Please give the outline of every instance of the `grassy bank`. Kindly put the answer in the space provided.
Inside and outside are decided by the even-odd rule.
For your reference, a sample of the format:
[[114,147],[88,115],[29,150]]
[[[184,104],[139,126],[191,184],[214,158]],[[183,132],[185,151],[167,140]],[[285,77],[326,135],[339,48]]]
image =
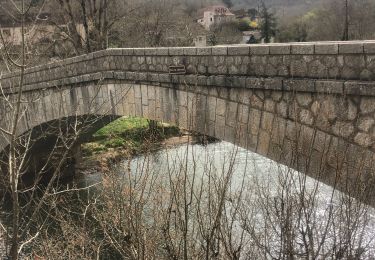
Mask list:
[[151,129],[148,119],[131,117],[122,117],[109,124],[95,133],[89,143],[82,144],[82,151],[85,156],[89,156],[102,153],[113,150],[122,150],[126,149],[130,154],[136,154],[150,148],[150,145],[157,145],[161,141],[167,138],[180,135],[180,131],[178,127],[166,124],[158,123]]

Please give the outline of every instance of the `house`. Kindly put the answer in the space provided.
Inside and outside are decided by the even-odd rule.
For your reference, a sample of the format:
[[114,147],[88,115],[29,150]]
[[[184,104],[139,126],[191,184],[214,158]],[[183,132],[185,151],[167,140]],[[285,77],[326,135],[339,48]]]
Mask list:
[[236,17],[228,8],[222,5],[216,5],[214,6],[210,6],[206,8],[202,9],[198,12],[199,15],[197,20],[199,24],[200,24],[207,30],[209,30],[212,26],[230,22],[235,21]]

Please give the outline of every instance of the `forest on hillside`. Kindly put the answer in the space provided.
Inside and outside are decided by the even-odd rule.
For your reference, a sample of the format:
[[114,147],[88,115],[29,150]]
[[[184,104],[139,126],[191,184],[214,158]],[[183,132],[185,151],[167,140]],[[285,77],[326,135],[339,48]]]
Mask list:
[[238,9],[242,8],[246,9],[253,8],[260,8],[263,1],[266,6],[270,8],[275,12],[283,16],[288,16],[299,15],[304,13],[318,6],[322,3],[327,2],[322,0],[179,0],[188,5],[203,6],[214,4],[224,4],[233,9]]
[[[317,7],[319,5],[325,1],[319,0],[264,0],[263,2],[276,13],[282,16],[289,16],[298,15]],[[254,8],[261,6],[261,0],[231,0],[234,8],[246,8],[250,6]]]

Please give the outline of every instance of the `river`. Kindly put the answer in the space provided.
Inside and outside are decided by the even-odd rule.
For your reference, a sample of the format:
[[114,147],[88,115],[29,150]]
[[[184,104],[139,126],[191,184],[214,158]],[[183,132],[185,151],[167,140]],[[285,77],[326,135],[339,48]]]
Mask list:
[[[312,234],[310,243],[316,243],[308,251],[319,251],[320,257],[326,251],[334,251],[336,255],[326,255],[317,259],[339,259],[338,254],[349,246],[355,257],[358,251],[361,257],[355,259],[372,259],[375,254],[374,246],[375,230],[375,213],[374,209],[360,203],[327,185],[288,168],[264,157],[226,142],[216,142],[205,145],[183,145],[164,149],[145,155],[138,156],[129,160],[125,159],[116,166],[117,183],[125,183],[135,189],[140,188],[144,193],[144,198],[154,198],[147,201],[142,199],[144,215],[148,216],[145,225],[152,224],[157,221],[154,215],[148,215],[156,209],[162,212],[169,202],[168,192],[182,188],[194,195],[188,210],[191,216],[197,216],[196,208],[203,207],[204,219],[211,221],[210,216],[215,212],[210,209],[208,197],[220,202],[220,192],[223,188],[226,190],[222,216],[226,224],[231,223],[231,243],[243,244],[242,250],[260,256],[259,250],[254,253],[252,247],[267,248],[271,249],[265,259],[276,257],[285,249],[280,235],[286,225],[288,231],[293,231],[294,250],[302,257],[307,253],[303,245],[305,232]],[[79,189],[89,187],[91,197],[102,192],[107,177],[99,172],[97,173],[80,175],[75,181]],[[199,221],[192,218],[189,223],[191,230]],[[249,253],[243,253],[241,259],[252,259]],[[254,243],[257,238],[262,244]],[[159,208],[153,204],[160,203]],[[194,237],[198,242],[200,237]],[[82,195],[88,194],[84,191]],[[274,229],[270,230],[271,225]]]
[[[206,145],[184,145],[158,151],[149,155],[139,156],[131,160],[124,160],[120,166],[120,174],[129,171],[135,180],[141,181],[146,170],[163,186],[168,186],[172,177],[180,180],[186,169],[188,182],[196,193],[203,192],[207,193],[207,189],[202,189],[202,182],[206,186],[212,177],[214,185],[222,187],[225,183],[226,177],[230,174],[225,213],[229,219],[235,219],[234,232],[241,235],[243,223],[233,212],[233,208],[248,209],[247,213],[252,216],[246,220],[255,223],[255,232],[261,237],[270,224],[292,214],[289,227],[297,233],[305,229],[313,229],[315,243],[319,244],[323,239],[326,250],[331,250],[339,239],[341,247],[346,243],[358,248],[354,250],[354,253],[366,246],[366,253],[357,259],[371,259],[375,254],[374,248],[375,228],[375,211],[327,185],[288,168],[264,157],[226,142],[219,142]],[[85,176],[79,180],[80,186],[88,186],[102,181],[102,175],[99,173]],[[270,238],[266,244],[275,250],[275,256],[280,248],[280,237],[278,231],[269,233]],[[307,206],[301,207],[301,197]],[[238,198],[242,201],[236,204],[232,202]],[[300,213],[301,211],[308,212],[307,216]],[[296,241],[305,239],[297,236]],[[247,237],[248,241],[252,241],[254,238]],[[263,207],[270,206],[272,210]],[[303,256],[303,249],[295,249],[301,251]],[[343,237],[350,237],[350,241]],[[282,224],[277,227],[282,229]]]

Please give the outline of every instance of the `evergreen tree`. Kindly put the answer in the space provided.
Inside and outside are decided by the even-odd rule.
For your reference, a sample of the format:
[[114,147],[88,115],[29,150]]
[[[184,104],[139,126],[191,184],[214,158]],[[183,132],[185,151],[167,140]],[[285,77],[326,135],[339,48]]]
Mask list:
[[233,7],[233,4],[232,0],[223,0],[223,3],[229,8]]
[[260,15],[261,21],[260,25],[261,35],[264,40],[265,43],[269,43],[272,37],[274,37],[276,33],[276,26],[277,28],[276,18],[274,14],[267,8],[264,2],[262,2],[262,5]]

